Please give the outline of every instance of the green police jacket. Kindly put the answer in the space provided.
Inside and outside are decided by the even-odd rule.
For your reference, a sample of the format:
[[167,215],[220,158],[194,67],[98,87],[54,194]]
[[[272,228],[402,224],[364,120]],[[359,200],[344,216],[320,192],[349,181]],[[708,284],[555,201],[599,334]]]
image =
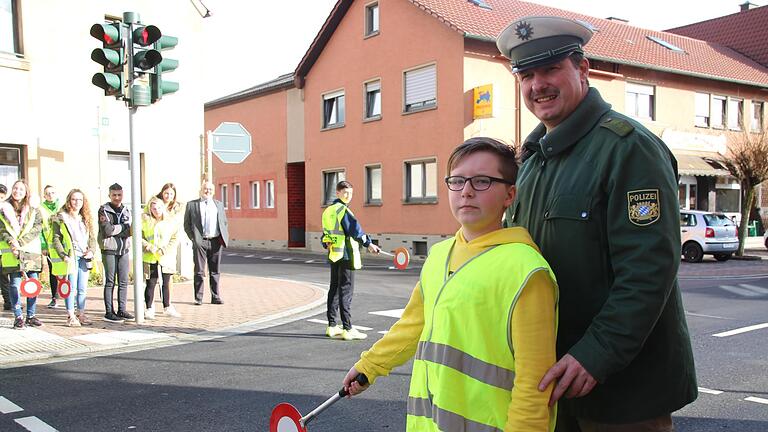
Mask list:
[[506,224],[526,227],[553,270],[560,285],[560,322],[557,344],[558,359],[569,352],[599,383],[586,397],[572,399],[561,398],[560,409],[572,415],[606,423],[627,423],[651,418],[677,410],[697,398],[697,388],[692,351],[677,276],[681,255],[676,161],[665,144],[637,122],[612,110],[595,88],[590,88],[587,96],[570,116],[550,132],[541,123],[525,140],[523,154],[524,160],[517,181],[517,199],[506,213]]

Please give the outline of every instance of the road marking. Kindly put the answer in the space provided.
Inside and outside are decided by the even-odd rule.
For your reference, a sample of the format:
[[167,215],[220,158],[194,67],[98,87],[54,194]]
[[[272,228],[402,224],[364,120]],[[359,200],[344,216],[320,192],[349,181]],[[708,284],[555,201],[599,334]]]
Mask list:
[[260,259],[265,260],[271,259],[274,257],[270,256],[266,256],[268,257],[263,257]]
[[401,318],[404,309],[395,309],[391,310],[377,311],[369,312],[369,314],[382,316],[395,318],[397,319]]
[[238,254],[236,253],[230,253],[226,254],[226,256],[238,256]]
[[15,422],[19,424],[29,431],[32,432],[58,432],[57,430],[38,418],[33,416],[31,417],[27,417],[16,419],[15,418]]
[[4,397],[0,396],[0,413],[6,414],[23,411],[23,408],[20,407]]
[[314,260],[309,260],[305,261],[305,263],[313,263],[316,261]]
[[742,288],[738,286],[725,285],[721,285],[720,288],[729,292],[746,297],[754,297],[761,296],[761,294],[748,289]]
[[761,398],[757,397],[753,397],[751,396],[744,399],[746,401],[754,402],[768,405],[768,399]]
[[766,288],[748,284],[739,284],[739,286],[753,291],[762,294],[768,294],[768,289]]
[[729,319],[729,318],[717,316],[707,315],[703,314],[699,314],[688,312],[684,312],[688,315],[692,316],[708,318],[721,319]]
[[250,255],[245,255],[244,258],[252,258],[255,256],[252,254],[248,254]]
[[722,391],[709,389],[701,387],[698,387],[699,392],[708,394],[717,395],[721,394],[724,392]]
[[377,333],[384,335],[388,333],[388,330],[383,330],[385,331],[380,331]]
[[764,323],[751,326],[736,329],[720,333],[714,334],[713,337],[725,337],[743,333],[747,332],[761,329],[768,328],[768,323]]
[[290,258],[285,258],[280,261],[284,261],[283,262],[291,261],[294,259],[292,258],[288,257]]

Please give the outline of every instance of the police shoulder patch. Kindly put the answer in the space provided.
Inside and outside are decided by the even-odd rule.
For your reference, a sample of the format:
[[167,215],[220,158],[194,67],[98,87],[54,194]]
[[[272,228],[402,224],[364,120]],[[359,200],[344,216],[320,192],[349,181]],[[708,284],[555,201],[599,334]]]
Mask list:
[[608,129],[620,136],[625,137],[634,130],[634,126],[628,121],[624,119],[612,117],[609,117],[601,122],[600,126]]
[[660,216],[660,202],[658,189],[646,189],[627,192],[627,197],[628,215],[630,222],[638,226],[647,226],[656,222]]

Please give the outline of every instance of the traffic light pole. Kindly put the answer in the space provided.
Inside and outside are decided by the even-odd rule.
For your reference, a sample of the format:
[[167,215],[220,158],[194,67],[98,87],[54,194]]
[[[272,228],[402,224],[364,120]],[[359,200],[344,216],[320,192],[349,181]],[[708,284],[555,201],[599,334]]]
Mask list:
[[[138,108],[129,103],[129,144],[131,187],[131,208],[132,222],[131,226],[133,261],[134,312],[136,324],[144,323],[144,317],[143,268],[142,227],[141,210],[140,169],[139,155],[134,142],[134,116]],[[123,16],[125,23],[129,25],[126,48],[128,52],[127,59],[129,72],[127,81],[128,95],[132,90],[133,78],[133,25],[140,20],[137,13],[126,12]]]

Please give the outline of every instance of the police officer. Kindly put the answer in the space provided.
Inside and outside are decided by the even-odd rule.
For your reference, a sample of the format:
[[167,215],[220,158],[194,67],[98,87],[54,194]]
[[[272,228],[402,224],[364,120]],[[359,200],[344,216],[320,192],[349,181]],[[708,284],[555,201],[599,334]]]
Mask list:
[[589,63],[584,56],[583,48],[594,32],[582,23],[558,17],[525,17],[509,25],[497,38],[497,47],[509,60],[520,82],[525,105],[541,122],[523,142],[523,162],[518,179],[518,196],[505,215],[508,224],[526,227],[556,274],[560,287],[560,328],[557,340],[558,361],[542,378],[540,389],[557,380],[550,404],[560,399],[557,431],[673,431],[671,413],[693,401],[697,395],[693,356],[677,278],[680,255],[680,239],[677,194],[677,163],[663,142],[637,122],[615,111],[588,82]]

